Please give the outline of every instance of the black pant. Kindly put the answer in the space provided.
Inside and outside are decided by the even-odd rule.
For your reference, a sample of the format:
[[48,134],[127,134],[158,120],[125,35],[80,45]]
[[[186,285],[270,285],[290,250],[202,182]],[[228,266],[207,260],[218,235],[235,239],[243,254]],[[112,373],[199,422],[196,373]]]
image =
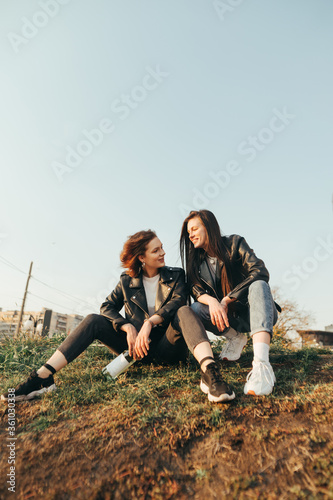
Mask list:
[[[151,341],[149,350],[148,359],[155,359],[161,361],[174,362],[185,359],[187,354],[187,346],[193,354],[193,349],[200,343],[208,340],[206,332],[201,322],[194,313],[189,306],[184,306],[179,309],[171,322],[165,330],[159,326],[152,329],[150,337]],[[82,353],[95,340],[99,340],[111,349],[114,353],[119,354],[128,348],[126,337],[126,333],[122,331],[118,332],[114,329],[111,321],[102,315],[94,314],[89,314],[70,334],[58,348],[58,349],[65,357],[68,363],[72,361]]]

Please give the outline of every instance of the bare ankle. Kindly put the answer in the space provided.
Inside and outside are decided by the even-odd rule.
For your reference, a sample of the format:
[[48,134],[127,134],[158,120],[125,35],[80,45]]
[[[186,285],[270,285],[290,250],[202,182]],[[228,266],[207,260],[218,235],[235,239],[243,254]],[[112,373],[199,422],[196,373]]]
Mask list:
[[43,366],[38,370],[37,371],[37,375],[41,378],[47,378],[52,374],[50,370],[49,370]]

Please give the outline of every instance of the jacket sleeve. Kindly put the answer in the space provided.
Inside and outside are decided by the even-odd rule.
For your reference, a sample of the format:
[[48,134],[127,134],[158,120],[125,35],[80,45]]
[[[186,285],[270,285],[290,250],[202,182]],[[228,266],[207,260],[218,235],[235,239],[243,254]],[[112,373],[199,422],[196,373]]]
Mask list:
[[125,319],[119,312],[122,308],[124,304],[124,300],[122,284],[120,280],[116,287],[109,295],[102,304],[100,308],[100,314],[111,320],[113,326],[116,331],[120,331],[121,327],[125,324],[131,323],[130,321]]
[[191,285],[191,294],[195,301],[197,301],[200,296],[208,293],[209,294],[205,288],[203,288],[201,284],[197,283]]
[[162,322],[168,322],[172,320],[175,314],[180,307],[186,305],[187,301],[188,294],[187,290],[187,286],[185,282],[185,272],[183,269],[179,269],[179,274],[176,282],[173,288],[172,294],[170,299],[158,310],[153,313],[162,317],[164,321]]
[[245,303],[247,300],[248,287],[255,281],[260,280],[267,282],[269,281],[269,273],[263,261],[257,257],[244,238],[240,236],[235,236],[232,245],[231,251],[232,265],[239,265],[241,268],[241,273],[244,277],[244,280],[239,283],[228,295],[230,298],[234,298]]

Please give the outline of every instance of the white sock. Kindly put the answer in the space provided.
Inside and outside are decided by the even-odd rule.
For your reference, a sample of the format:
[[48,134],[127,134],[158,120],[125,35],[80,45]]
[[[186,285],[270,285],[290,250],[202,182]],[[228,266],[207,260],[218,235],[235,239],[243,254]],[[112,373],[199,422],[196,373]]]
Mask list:
[[254,358],[255,361],[259,361],[269,363],[269,348],[270,348],[269,344],[259,342],[253,344]]

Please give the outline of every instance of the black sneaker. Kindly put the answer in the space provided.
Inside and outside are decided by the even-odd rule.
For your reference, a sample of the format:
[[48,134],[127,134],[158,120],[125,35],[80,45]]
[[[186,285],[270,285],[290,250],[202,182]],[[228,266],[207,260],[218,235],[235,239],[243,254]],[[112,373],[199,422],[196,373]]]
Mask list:
[[36,370],[33,370],[27,380],[16,387],[14,391],[9,391],[6,393],[1,395],[1,400],[7,401],[8,399],[13,398],[17,401],[21,401],[30,400],[35,398],[46,392],[56,390],[56,386],[52,374],[46,378],[40,378],[37,374]]
[[235,394],[226,382],[223,381],[222,377],[217,364],[215,362],[209,363],[206,368],[206,372],[201,371],[201,378],[200,389],[206,394],[208,394],[209,401],[214,402],[225,402],[233,400],[235,398]]

